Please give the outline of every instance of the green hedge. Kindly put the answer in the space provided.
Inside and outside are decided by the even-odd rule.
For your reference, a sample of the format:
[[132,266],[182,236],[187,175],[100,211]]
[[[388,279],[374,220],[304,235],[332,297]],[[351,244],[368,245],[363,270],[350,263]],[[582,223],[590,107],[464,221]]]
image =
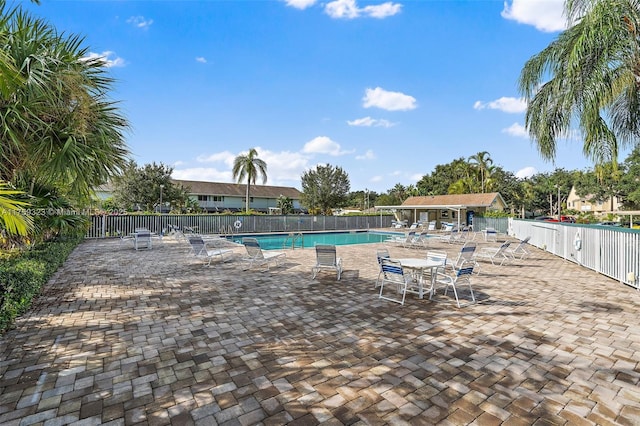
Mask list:
[[80,237],[63,241],[46,242],[25,251],[19,255],[0,261],[0,334],[12,325],[15,319],[29,308],[34,297],[38,295],[42,287],[59,267],[63,264],[69,255],[82,239]]

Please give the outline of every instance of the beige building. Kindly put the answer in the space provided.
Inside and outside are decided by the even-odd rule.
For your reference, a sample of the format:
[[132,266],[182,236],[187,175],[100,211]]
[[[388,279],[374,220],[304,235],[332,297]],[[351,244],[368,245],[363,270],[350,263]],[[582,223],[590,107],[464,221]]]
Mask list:
[[424,223],[435,220],[438,229],[443,222],[464,225],[472,224],[473,216],[488,211],[503,211],[508,207],[499,193],[466,194],[452,194],[433,196],[418,196],[410,197],[400,205],[394,206],[374,206],[378,210],[393,211],[398,221],[417,222]]
[[621,204],[617,197],[610,198],[601,203],[591,201],[589,196],[585,197],[579,197],[576,193],[575,187],[572,187],[567,199],[567,208],[570,209],[576,210],[582,213],[591,213],[597,216],[601,216],[621,210]]

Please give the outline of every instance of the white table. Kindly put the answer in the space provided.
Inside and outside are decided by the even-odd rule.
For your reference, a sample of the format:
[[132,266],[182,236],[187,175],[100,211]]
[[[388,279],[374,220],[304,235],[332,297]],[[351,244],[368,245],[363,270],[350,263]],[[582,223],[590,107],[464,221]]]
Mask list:
[[424,273],[427,269],[431,271],[431,281],[429,290],[430,294],[433,291],[436,273],[437,267],[444,267],[446,263],[425,259],[427,258],[398,258],[393,260],[399,261],[402,267],[416,272],[418,276],[416,280],[418,289],[417,291],[407,289],[407,291],[418,294],[419,298],[422,299],[424,295],[423,278]]

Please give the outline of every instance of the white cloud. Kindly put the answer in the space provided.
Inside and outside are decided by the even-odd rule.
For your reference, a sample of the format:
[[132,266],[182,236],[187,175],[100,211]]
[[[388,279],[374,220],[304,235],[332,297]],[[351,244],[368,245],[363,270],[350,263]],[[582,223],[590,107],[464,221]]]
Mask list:
[[387,91],[379,87],[374,88],[376,89],[366,88],[365,95],[363,98],[363,108],[375,107],[391,111],[403,111],[415,109],[417,107],[415,98],[400,92],[395,92]]
[[355,0],[333,0],[325,5],[325,13],[333,18],[340,19],[354,19],[362,16],[376,18],[380,19],[395,15],[401,11],[402,5],[398,3],[387,2],[382,4],[366,6],[360,9]]
[[520,179],[522,179],[530,177],[534,175],[538,172],[536,168],[531,166],[528,166],[516,172],[515,176]]
[[128,18],[126,22],[138,28],[147,29],[153,24],[153,20],[151,19],[145,19],[144,16],[133,16],[129,18]]
[[355,159],[358,160],[372,160],[376,158],[376,157],[372,150],[367,150],[365,154],[356,156]]
[[[267,163],[267,185],[299,186],[301,174],[308,168],[309,157],[301,153],[285,151],[274,152],[257,147],[258,157]],[[247,154],[248,151],[233,153],[226,151],[216,153],[201,155],[195,159],[200,163],[221,163],[221,167],[199,167],[174,170],[173,177],[177,179],[236,183],[232,174],[233,162],[237,156]],[[259,184],[263,182],[258,179]]]
[[525,138],[529,138],[529,134],[525,127],[519,124],[520,123],[515,123],[510,126],[509,127],[502,130],[503,133],[506,133],[512,136],[520,137]]
[[318,136],[304,145],[302,152],[309,154],[327,154],[333,156],[338,156],[350,153],[341,149],[340,145],[332,140],[328,137],[324,136]]
[[303,10],[315,4],[317,0],[284,0],[288,7],[289,6],[302,10]]
[[498,99],[493,101],[487,102],[476,101],[473,107],[474,109],[481,110],[487,108],[492,109],[496,109],[508,113],[521,113],[526,111],[527,107],[526,101],[522,98],[502,97]]
[[533,26],[540,31],[547,32],[554,32],[566,29],[567,20],[564,14],[564,0],[512,0],[510,3],[508,0],[504,2],[504,8],[501,14],[503,18],[516,21],[516,22]]
[[221,152],[208,155],[201,155],[196,158],[196,161],[202,163],[213,163],[220,162],[225,164],[230,167],[232,167],[234,160],[237,155],[232,153],[228,151]]
[[110,51],[106,51],[101,53],[90,52],[87,56],[82,58],[82,60],[88,60],[97,59],[101,60],[104,64],[104,66],[108,68],[113,67],[125,67],[125,62],[123,58],[115,56],[115,52]]
[[382,4],[378,5],[367,6],[361,9],[364,14],[373,18],[378,18],[380,19],[395,15],[401,11],[402,5],[398,3],[387,2]]
[[377,175],[370,178],[370,182],[374,182],[375,183],[383,181],[383,176],[379,175]]
[[393,123],[387,120],[383,119],[374,119],[370,117],[364,117],[358,119],[346,122],[351,126],[368,127],[383,127],[387,128],[395,126],[398,123]]
[[207,62],[206,58],[202,57],[196,57],[195,60],[200,63],[207,63]]
[[215,168],[188,168],[180,170],[174,169],[171,178],[182,180],[209,181],[210,182],[233,182],[231,170],[222,171]]

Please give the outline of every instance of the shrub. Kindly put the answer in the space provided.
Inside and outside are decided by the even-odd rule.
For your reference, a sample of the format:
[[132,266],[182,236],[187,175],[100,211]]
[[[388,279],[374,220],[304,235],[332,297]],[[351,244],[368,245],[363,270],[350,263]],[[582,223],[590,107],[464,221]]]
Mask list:
[[0,334],[13,324],[14,320],[28,309],[34,297],[38,295],[42,287],[64,262],[82,238],[77,237],[59,241],[53,241],[40,244],[18,256],[7,257],[0,260]]

